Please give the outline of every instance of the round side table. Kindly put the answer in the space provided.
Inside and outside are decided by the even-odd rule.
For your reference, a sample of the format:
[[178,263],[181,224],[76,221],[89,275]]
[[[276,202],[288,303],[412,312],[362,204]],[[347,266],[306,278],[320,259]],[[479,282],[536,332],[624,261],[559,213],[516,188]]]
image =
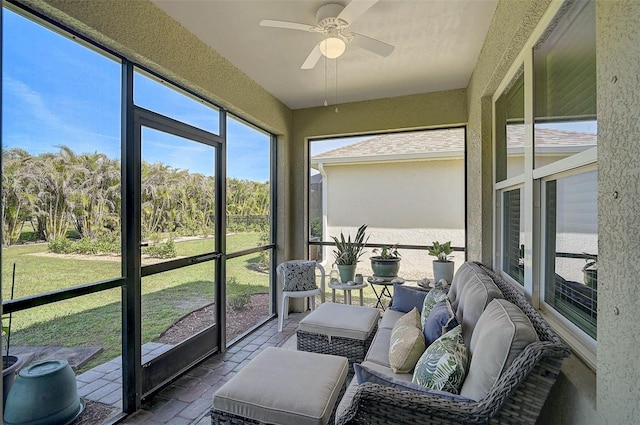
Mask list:
[[345,304],[351,304],[351,290],[359,290],[360,302],[360,306],[363,306],[363,288],[367,286],[367,283],[356,284],[350,285],[343,283],[332,283],[330,282],[328,287],[332,288],[332,301],[335,302],[335,298],[336,290],[344,290],[344,296]]

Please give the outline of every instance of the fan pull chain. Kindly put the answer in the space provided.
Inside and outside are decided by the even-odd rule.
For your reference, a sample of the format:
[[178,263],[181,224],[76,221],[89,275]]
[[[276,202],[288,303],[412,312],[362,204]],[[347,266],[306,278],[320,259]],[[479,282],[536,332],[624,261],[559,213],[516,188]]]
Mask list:
[[335,105],[336,103],[335,113],[338,113],[338,66],[338,58],[336,58],[335,61]]
[[324,57],[324,98],[325,96],[324,102],[324,106],[327,107],[328,106],[327,97],[327,57],[323,55]]

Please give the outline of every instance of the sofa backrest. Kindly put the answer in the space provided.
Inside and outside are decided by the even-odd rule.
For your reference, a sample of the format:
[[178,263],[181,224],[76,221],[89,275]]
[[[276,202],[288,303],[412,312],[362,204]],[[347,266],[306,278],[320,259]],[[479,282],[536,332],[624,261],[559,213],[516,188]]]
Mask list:
[[472,336],[469,351],[471,360],[468,372],[460,392],[462,396],[475,400],[479,400],[485,397],[503,373],[529,344],[538,341],[537,334],[528,317],[514,304],[504,299],[494,299],[489,304],[478,321]]
[[454,278],[448,294],[450,300],[457,319],[462,326],[462,332],[465,344],[469,349],[472,336],[478,320],[489,303],[494,299],[499,299],[504,298],[500,290],[489,276],[481,271],[478,267],[471,263],[464,263],[459,269]]

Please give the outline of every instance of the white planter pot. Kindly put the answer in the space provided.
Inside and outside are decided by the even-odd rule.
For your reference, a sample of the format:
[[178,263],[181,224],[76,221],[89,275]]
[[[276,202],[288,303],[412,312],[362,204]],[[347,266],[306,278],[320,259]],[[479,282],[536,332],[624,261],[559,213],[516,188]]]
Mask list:
[[454,271],[454,261],[442,261],[434,260],[433,265],[434,277],[435,283],[439,283],[440,279],[445,279],[449,285],[452,283]]

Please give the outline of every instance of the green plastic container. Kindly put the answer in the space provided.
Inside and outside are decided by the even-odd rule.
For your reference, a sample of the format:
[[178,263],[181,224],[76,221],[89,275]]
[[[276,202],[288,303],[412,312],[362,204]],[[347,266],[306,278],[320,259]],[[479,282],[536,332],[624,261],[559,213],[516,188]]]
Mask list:
[[46,360],[27,367],[20,371],[7,398],[4,413],[4,425],[51,425],[55,424],[66,425],[74,421],[84,410],[85,403],[78,395],[75,374],[66,360]]

